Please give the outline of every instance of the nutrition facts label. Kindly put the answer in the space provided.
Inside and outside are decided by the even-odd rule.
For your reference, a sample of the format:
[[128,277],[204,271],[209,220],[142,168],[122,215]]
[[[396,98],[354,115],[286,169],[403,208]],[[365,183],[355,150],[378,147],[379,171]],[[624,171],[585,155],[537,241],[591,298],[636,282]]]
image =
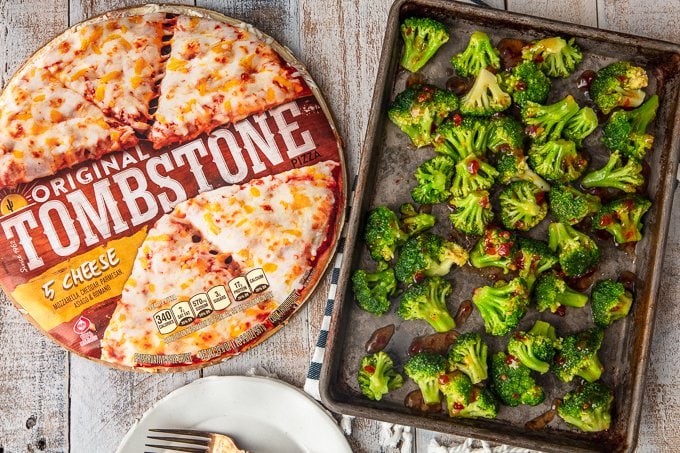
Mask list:
[[265,274],[261,267],[250,271],[245,275],[234,278],[225,285],[215,286],[205,293],[196,294],[188,301],[180,301],[168,308],[161,310],[152,315],[159,332],[164,335],[171,333],[180,327],[189,325],[199,318],[204,318],[216,311],[220,311],[230,307],[232,303],[245,301],[253,295],[263,292],[269,288],[269,283]]

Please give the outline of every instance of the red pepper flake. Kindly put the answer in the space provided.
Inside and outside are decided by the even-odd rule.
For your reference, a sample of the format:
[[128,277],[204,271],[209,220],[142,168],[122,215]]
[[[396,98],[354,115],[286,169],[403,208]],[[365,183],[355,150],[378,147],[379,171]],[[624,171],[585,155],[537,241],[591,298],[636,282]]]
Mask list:
[[444,385],[445,385],[450,382],[450,379],[448,375],[442,375],[438,377],[439,384]]
[[607,214],[602,216],[599,223],[601,227],[604,227],[613,223],[613,218],[611,215]]
[[539,204],[539,205],[544,203],[545,201],[545,192],[541,192],[538,192],[534,195],[536,203]]
[[374,374],[376,370],[374,366],[370,365],[367,365],[363,367],[364,371],[370,374]]
[[518,81],[515,86],[515,89],[519,91],[525,91],[526,89],[526,83],[522,81]]
[[516,360],[516,359],[513,355],[509,354],[506,356],[505,363],[508,365],[512,365]]
[[562,305],[560,305],[555,312],[558,316],[563,317],[566,315],[566,307]]
[[486,196],[485,196],[481,198],[480,203],[479,203],[481,207],[486,208],[488,208],[490,205],[489,198]]
[[464,409],[465,407],[463,404],[456,402],[453,404],[453,408],[458,411],[460,411]]
[[537,63],[541,63],[545,60],[544,59],[540,54],[534,57],[533,61]]
[[467,171],[472,175],[476,175],[478,171],[480,166],[479,162],[475,159],[473,159],[468,163],[467,167]]
[[559,355],[555,358],[555,363],[561,366],[562,364],[563,366],[566,361],[566,360],[563,356]]
[[512,245],[511,243],[504,243],[499,246],[497,252],[499,256],[504,257],[510,256]]
[[461,123],[463,119],[460,114],[456,113],[453,116],[453,122],[455,126],[459,126]]

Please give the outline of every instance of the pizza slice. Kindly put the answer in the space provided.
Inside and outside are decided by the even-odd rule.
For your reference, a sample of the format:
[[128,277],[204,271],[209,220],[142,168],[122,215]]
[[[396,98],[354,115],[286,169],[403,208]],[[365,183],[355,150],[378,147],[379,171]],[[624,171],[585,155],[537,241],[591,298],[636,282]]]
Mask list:
[[[102,360],[127,366],[163,363],[163,356],[190,356],[192,361],[206,359],[199,353],[233,340],[254,326],[266,323],[269,315],[289,296],[298,296],[313,287],[313,280],[307,281],[309,274],[323,254],[330,253],[329,244],[336,204],[338,162],[327,161],[311,166],[253,180],[239,186],[227,186],[210,191],[178,204],[172,212],[162,217],[151,230],[140,248],[122,295],[102,340]],[[190,325],[182,330],[181,312],[171,320],[172,328],[162,333],[158,323],[168,311],[176,312],[183,301],[201,300],[202,294],[210,294],[217,288],[228,288],[231,303],[226,313],[214,305],[214,315],[201,318],[196,311]],[[267,290],[242,300],[236,296],[230,281],[262,271],[268,283]]]
[[307,87],[294,68],[287,65],[271,47],[245,28],[240,28],[224,23],[198,17],[178,16],[171,44],[171,51],[160,87],[160,94],[149,138],[156,150],[171,143],[189,140],[222,124],[233,123],[251,115],[299,97]]
[[133,129],[113,119],[106,117],[102,111],[79,94],[66,88],[44,68],[34,66],[26,69],[12,80],[0,96],[0,187],[13,187],[20,183],[51,175],[60,170],[91,159],[97,159],[106,153],[132,147],[138,143]]
[[111,116],[141,132],[148,131],[150,121],[149,106],[152,99],[157,96],[156,82],[161,78],[164,64],[161,50],[166,36],[170,37],[173,20],[166,20],[166,15],[157,13],[116,18],[76,27],[63,34],[50,53],[46,54],[42,63],[66,86],[79,93],[99,107],[106,115]]

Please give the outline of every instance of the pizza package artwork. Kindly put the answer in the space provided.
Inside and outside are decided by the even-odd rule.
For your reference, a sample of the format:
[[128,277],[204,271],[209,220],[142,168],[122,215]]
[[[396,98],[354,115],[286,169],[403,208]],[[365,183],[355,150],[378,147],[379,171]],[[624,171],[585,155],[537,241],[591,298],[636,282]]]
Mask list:
[[68,350],[122,368],[156,371],[187,369],[223,360],[263,341],[285,323],[308,298],[328,266],[337,243],[344,214],[346,193],[343,151],[329,112],[316,86],[288,50],[248,25],[199,8],[154,5],[111,12],[73,27],[39,50],[11,79],[0,96],[0,284],[5,293],[32,323]]

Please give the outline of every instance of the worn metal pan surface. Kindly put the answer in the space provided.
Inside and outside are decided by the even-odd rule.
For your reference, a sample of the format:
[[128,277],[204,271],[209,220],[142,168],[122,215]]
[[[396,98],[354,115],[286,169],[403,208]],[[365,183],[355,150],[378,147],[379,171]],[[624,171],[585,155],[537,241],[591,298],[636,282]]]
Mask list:
[[[349,228],[328,347],[328,357],[322,369],[321,392],[324,403],[338,412],[547,451],[631,451],[635,448],[655,313],[656,300],[680,149],[680,111],[678,103],[680,77],[675,76],[680,65],[680,45],[446,1],[418,0],[398,0],[394,5],[389,16]],[[355,378],[366,340],[376,328],[392,323],[396,324],[396,333],[385,350],[394,357],[399,368],[406,361],[409,344],[414,337],[433,332],[427,324],[416,321],[403,322],[395,314],[395,302],[391,311],[380,318],[362,311],[355,304],[348,284],[353,269],[373,267],[362,239],[366,211],[382,203],[394,208],[410,200],[409,190],[416,184],[412,174],[418,165],[435,154],[431,149],[414,149],[407,138],[387,118],[387,109],[394,96],[404,88],[409,75],[399,67],[402,45],[399,30],[400,21],[409,16],[429,16],[445,22],[451,30],[451,39],[421,71],[426,81],[442,87],[454,73],[449,63],[450,57],[465,48],[471,31],[480,30],[487,32],[495,44],[502,38],[529,40],[556,35],[574,37],[584,52],[584,60],[569,79],[554,81],[549,102],[558,100],[568,93],[573,93],[581,106],[588,103],[584,93],[577,91],[576,78],[586,69],[597,69],[614,60],[627,59],[646,68],[651,79],[647,93],[658,92],[661,103],[653,129],[656,139],[649,161],[650,170],[647,195],[655,203],[644,219],[644,239],[633,249],[621,250],[610,241],[596,238],[603,252],[602,262],[592,279],[618,278],[625,270],[635,273],[635,301],[630,315],[607,329],[599,356],[605,367],[603,380],[615,390],[611,429],[603,433],[587,434],[570,429],[558,416],[544,430],[525,429],[525,422],[549,410],[551,401],[577,385],[561,383],[549,373],[537,379],[546,391],[546,402],[536,407],[502,408],[496,420],[469,420],[449,419],[445,414],[427,415],[412,412],[404,406],[404,397],[416,386],[411,382],[377,402],[370,401],[361,395]],[[592,326],[590,307],[560,317],[531,310],[519,326],[525,331],[539,318],[553,323],[561,336]],[[471,296],[473,288],[489,284],[489,280],[467,265],[446,276],[454,285],[454,292],[447,302],[453,314],[460,303]],[[599,168],[605,163],[609,152],[602,146],[598,132],[586,140],[586,148],[591,157],[591,168]],[[444,209],[434,211],[439,219],[435,232],[449,236],[451,228]],[[474,312],[461,331],[483,331],[482,319]],[[507,338],[487,337],[491,352],[505,349]],[[545,225],[540,225],[529,235],[545,239]]]

